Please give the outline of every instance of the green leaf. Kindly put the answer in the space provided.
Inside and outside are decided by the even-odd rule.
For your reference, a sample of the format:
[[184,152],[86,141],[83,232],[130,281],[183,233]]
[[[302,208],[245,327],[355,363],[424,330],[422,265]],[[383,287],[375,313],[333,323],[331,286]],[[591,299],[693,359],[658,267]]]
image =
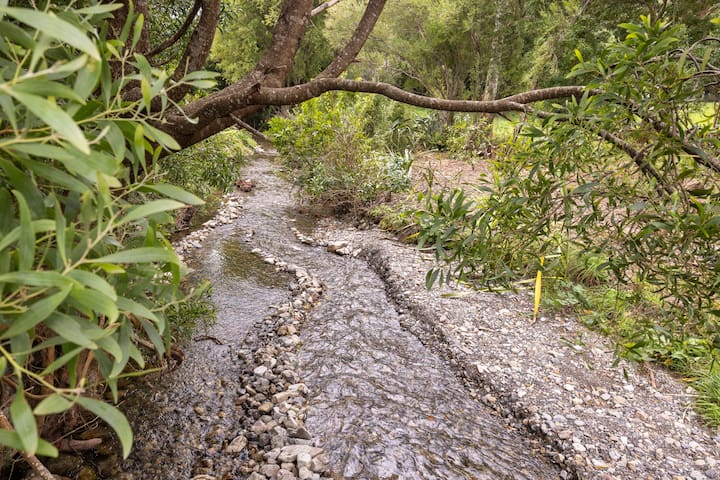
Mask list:
[[164,343],[159,332],[154,328],[153,324],[144,319],[140,318],[139,320],[142,326],[148,337],[156,349],[158,357],[162,357],[164,355],[165,351]]
[[37,451],[39,438],[35,419],[28,403],[21,391],[23,384],[19,384],[19,389],[16,393],[10,406],[10,412],[14,428],[19,436],[23,451],[33,455]]
[[62,43],[70,45],[86,53],[96,60],[100,60],[100,55],[94,43],[86,34],[70,23],[58,18],[54,14],[32,9],[5,7],[0,7],[0,13],[4,13],[26,24],[47,35],[54,37]]
[[122,446],[123,452],[123,457],[127,458],[131,450],[133,438],[130,426],[124,415],[116,408],[110,405],[100,401],[86,397],[77,397],[77,403],[99,417],[109,425],[117,434]]
[[0,283],[11,283],[30,286],[44,287],[48,288],[72,285],[72,281],[58,272],[54,271],[16,271],[0,275]]
[[83,193],[88,190],[88,186],[73,176],[63,171],[53,167],[45,163],[38,162],[28,159],[24,159],[23,162],[33,173],[51,182],[68,190]]
[[148,137],[157,142],[167,149],[174,150],[179,150],[182,148],[180,146],[174,138],[168,134],[144,122],[143,121],[143,125],[146,131],[145,133]]
[[78,357],[86,348],[79,346],[64,354],[52,362],[47,366],[43,370],[39,375],[46,376],[52,373],[61,368],[67,364],[72,360]]
[[[121,348],[118,343],[113,337],[104,337],[106,338],[101,338],[95,341],[100,347],[103,350],[109,353],[116,359],[122,358],[122,352]],[[109,369],[107,373],[109,374]]]
[[115,323],[119,317],[119,312],[113,299],[101,293],[82,287],[77,287],[72,289],[70,296],[85,309],[88,314],[96,313],[107,317],[110,324]]
[[52,444],[40,438],[38,443],[38,447],[35,455],[37,455],[54,458],[58,457],[59,453],[56,447]]
[[95,259],[88,260],[88,262],[95,263],[148,263],[153,262],[178,263],[179,259],[175,253],[169,249],[154,247],[139,247],[141,248],[130,249],[121,251]]
[[123,297],[118,297],[116,302],[119,308],[123,311],[128,312],[134,315],[139,318],[146,318],[151,320],[157,324],[161,323],[160,319],[149,309],[143,305],[133,300]]
[[122,8],[122,5],[118,3],[119,4],[101,5],[95,5],[88,7],[77,9],[74,11],[77,13],[87,15],[96,15],[100,14],[109,13],[118,9]]
[[197,70],[199,71],[194,71],[184,76],[181,80],[181,82],[185,82],[197,80],[214,79],[220,76],[220,73],[211,71],[203,70]]
[[[0,444],[5,445],[15,450],[22,451],[23,447],[20,437],[15,431],[0,430]],[[58,457],[58,449],[48,442],[42,439],[38,439],[38,446],[35,454],[48,457]]]
[[118,225],[126,224],[138,219],[145,218],[158,213],[165,212],[185,207],[185,204],[172,200],[162,199],[151,201],[145,204],[132,207],[128,210],[125,216],[120,219]]
[[141,191],[153,191],[161,194],[189,205],[201,205],[205,203],[202,199],[176,186],[169,184],[156,184],[152,185],[146,185],[141,188]]
[[29,330],[52,314],[56,309],[65,299],[73,288],[69,285],[62,288],[59,292],[35,302],[27,311],[15,318],[9,328],[0,337],[0,339],[7,339]]
[[16,432],[0,429],[0,444],[5,445],[9,447],[14,450],[22,451],[24,447],[19,436]]
[[7,93],[23,104],[27,109],[66,139],[79,150],[86,154],[90,153],[89,145],[82,131],[71,117],[54,102],[39,96],[22,92],[14,89],[6,88]]
[[74,317],[57,312],[55,312],[45,320],[45,325],[52,330],[58,335],[67,341],[91,350],[98,348],[98,346],[86,333],[83,329],[81,323]]
[[69,277],[79,282],[89,288],[96,290],[112,300],[113,301],[117,301],[117,295],[114,287],[109,284],[105,279],[91,272],[84,270],[75,269],[68,273],[68,277]]
[[[21,228],[18,226],[9,233],[0,239],[0,252],[20,239]],[[39,233],[52,231],[56,228],[53,220],[43,219],[41,220],[36,220],[32,222],[32,227],[35,234]]]
[[12,100],[9,96],[0,95],[0,108],[3,113],[7,116],[7,119],[14,130],[18,129],[17,123],[17,119],[15,111],[15,106]]
[[50,96],[68,99],[80,103],[84,103],[84,99],[74,91],[68,87],[60,83],[40,78],[30,78],[14,84],[12,88],[17,91],[37,96],[46,97]]
[[86,97],[91,96],[92,92],[96,89],[102,73],[102,62],[93,62],[91,61],[86,64],[84,68],[79,71],[76,77],[73,89],[79,96]]
[[31,213],[23,195],[18,190],[12,190],[17,200],[20,216],[20,228],[18,246],[18,270],[30,270],[34,262],[35,252],[35,234],[32,225]]
[[146,111],[149,112],[151,111],[151,107],[152,97],[150,85],[147,79],[143,77],[140,82],[143,101]]

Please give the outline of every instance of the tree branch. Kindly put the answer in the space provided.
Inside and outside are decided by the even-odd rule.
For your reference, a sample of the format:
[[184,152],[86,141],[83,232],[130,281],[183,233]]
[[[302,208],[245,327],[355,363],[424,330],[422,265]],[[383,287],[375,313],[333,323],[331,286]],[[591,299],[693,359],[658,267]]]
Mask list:
[[201,0],[195,0],[194,4],[190,12],[186,18],[183,24],[174,35],[157,46],[147,53],[146,57],[150,58],[160,53],[173,45],[186,34],[197,14],[200,9],[202,3]]
[[320,78],[298,86],[282,88],[272,88],[262,87],[248,100],[251,104],[274,105],[290,105],[300,103],[330,91],[348,91],[379,94],[396,101],[424,108],[447,111],[493,113],[512,111],[526,111],[526,104],[546,100],[581,96],[585,90],[585,86],[565,86],[534,90],[492,101],[450,100],[424,96],[405,91],[388,83],[350,80],[333,78]]
[[321,78],[336,77],[346,70],[360,51],[367,40],[384,8],[386,0],[370,0],[365,10],[364,14],[352,36],[341,52],[337,54],[331,63],[324,71],[319,74],[317,78]]
[[[202,69],[209,55],[218,23],[220,14],[220,0],[199,0],[202,12],[197,26],[194,30],[188,42],[188,44],[171,78],[177,81],[188,73]],[[183,98],[192,88],[188,85],[181,85],[170,92],[169,97],[176,102]]]
[[313,17],[321,13],[327,9],[333,6],[341,1],[342,0],[330,0],[325,2],[324,2],[315,8],[311,11],[310,16]]

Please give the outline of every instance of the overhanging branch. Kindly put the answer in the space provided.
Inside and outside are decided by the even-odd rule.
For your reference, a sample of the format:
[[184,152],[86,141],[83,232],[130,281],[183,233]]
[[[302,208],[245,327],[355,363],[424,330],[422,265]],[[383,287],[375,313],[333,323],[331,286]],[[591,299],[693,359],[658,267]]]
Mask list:
[[319,78],[305,84],[283,88],[268,88],[262,87],[249,99],[249,103],[267,105],[292,105],[311,99],[329,91],[346,91],[379,94],[396,101],[424,108],[438,110],[464,112],[497,113],[511,111],[526,111],[526,105],[535,102],[553,99],[575,97],[581,96],[585,90],[585,86],[565,86],[534,90],[492,101],[452,100],[423,96],[406,91],[387,83],[340,79],[336,78]]

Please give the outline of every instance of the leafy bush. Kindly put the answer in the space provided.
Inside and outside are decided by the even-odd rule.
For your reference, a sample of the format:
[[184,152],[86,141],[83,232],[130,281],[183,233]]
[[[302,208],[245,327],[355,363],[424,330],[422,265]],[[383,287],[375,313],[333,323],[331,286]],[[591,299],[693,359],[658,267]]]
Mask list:
[[221,132],[200,143],[160,159],[160,164],[167,181],[172,184],[180,187],[202,198],[206,199],[219,191],[225,193],[232,189],[239,172],[239,168],[244,162],[245,156],[252,151],[255,143],[248,132],[230,129]]
[[[84,8],[50,6],[47,11],[0,6],[0,204],[5,209],[0,219],[0,375],[4,376],[1,403],[7,405],[14,430],[0,429],[0,443],[30,455],[57,456],[57,449],[42,437],[49,432],[59,436],[77,425],[54,416],[78,405],[103,419],[116,431],[127,457],[133,440],[127,419],[98,395],[106,385],[117,401],[117,386],[131,362],[136,369],[144,369],[147,362],[139,344],[150,347],[161,360],[171,341],[167,312],[187,299],[180,287],[181,263],[158,226],[173,219],[168,213],[187,204],[199,205],[199,198],[167,183],[157,183],[154,165],[163,148],[178,148],[174,140],[150,124],[160,113],[149,113],[151,97],[173,88],[162,73],[152,69],[143,57],[129,54],[141,28],[140,22],[126,26],[120,39],[108,39],[99,26],[118,5],[84,2]],[[141,86],[144,99],[128,104],[121,94],[131,81]],[[138,73],[114,79],[110,66],[119,62],[133,67]],[[195,74],[191,83],[204,86],[207,79]]]
[[353,211],[357,213],[376,200],[382,192],[401,192],[409,186],[409,171],[413,157],[407,149],[402,154],[394,152],[387,147],[392,138],[401,143],[398,136],[393,137],[392,124],[382,116],[390,104],[386,101],[366,95],[334,92],[303,103],[290,118],[271,118],[269,133],[276,147],[285,160],[286,164],[297,171],[299,181],[307,193],[317,200],[343,212]]
[[699,118],[698,102],[714,84],[705,81],[717,58],[711,39],[681,46],[682,28],[644,18],[641,23],[623,25],[628,34],[624,42],[612,44],[599,59],[586,62],[578,51],[579,63],[573,73],[596,78],[588,87],[594,94],[551,106],[553,112],[537,117],[523,128],[524,140],[514,143],[512,155],[497,159],[497,174],[477,188],[485,197],[469,200],[463,192],[455,191],[425,196],[425,207],[416,214],[421,228],[420,243],[434,244],[437,258],[445,265],[428,273],[428,284],[456,278],[494,288],[514,287],[533,278],[536,271],[542,267],[545,279],[569,279],[586,302],[594,296],[587,292],[597,281],[642,292],[655,291],[655,310],[642,321],[624,323],[626,341],[619,346],[629,358],[675,360],[672,356],[713,355],[720,346],[720,174],[718,129],[715,115]]

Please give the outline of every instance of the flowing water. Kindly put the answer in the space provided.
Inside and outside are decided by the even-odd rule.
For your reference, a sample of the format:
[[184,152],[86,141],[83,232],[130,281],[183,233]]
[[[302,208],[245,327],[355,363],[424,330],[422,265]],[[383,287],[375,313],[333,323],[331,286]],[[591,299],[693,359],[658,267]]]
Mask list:
[[[462,381],[443,360],[402,327],[403,318],[386,295],[383,281],[360,259],[339,256],[297,242],[289,227],[309,228],[312,222],[306,217],[295,213],[289,185],[273,173],[277,167],[266,158],[259,158],[242,173],[255,181],[257,188],[246,196],[241,217],[233,224],[215,230],[199,252],[195,265],[201,275],[214,283],[212,298],[218,308],[218,321],[204,341],[191,343],[182,367],[159,380],[159,387],[130,399],[128,409],[138,434],[136,452],[124,466],[137,479],[189,478],[190,473],[218,471],[222,453],[214,446],[216,437],[230,438],[239,433],[232,403],[237,391],[237,350],[246,331],[274,305],[287,298],[290,278],[277,273],[248,250],[258,247],[283,260],[306,268],[327,285],[319,306],[312,312],[302,332],[299,373],[310,389],[307,427],[330,456],[335,473],[345,479],[525,479],[558,478],[558,471],[544,459],[532,455],[521,436],[512,432],[481,403],[471,399]],[[239,478],[233,465],[223,465],[230,478]]]

